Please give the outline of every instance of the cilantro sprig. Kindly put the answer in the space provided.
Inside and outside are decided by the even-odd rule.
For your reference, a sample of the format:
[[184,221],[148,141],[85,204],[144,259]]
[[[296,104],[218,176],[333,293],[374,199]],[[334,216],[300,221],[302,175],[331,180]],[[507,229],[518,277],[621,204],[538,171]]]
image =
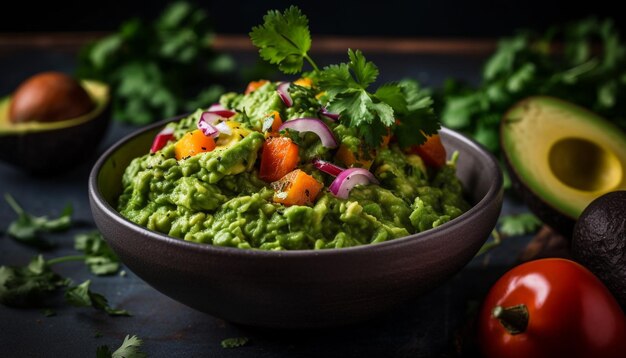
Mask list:
[[42,238],[41,235],[43,233],[64,231],[70,228],[71,224],[72,206],[68,204],[59,217],[55,219],[50,219],[46,216],[35,216],[26,212],[10,194],[6,193],[4,196],[6,201],[13,210],[19,217],[8,226],[7,233],[14,239],[22,243],[44,249],[54,247],[54,243]]
[[[310,64],[313,70],[310,74],[316,84],[328,97],[328,110],[339,114],[341,123],[354,128],[367,145],[377,147],[392,128],[398,136],[400,145],[404,147],[422,144],[427,136],[435,134],[440,127],[432,109],[432,99],[411,85],[396,83],[385,84],[374,90],[370,89],[378,78],[379,70],[373,62],[367,60],[361,51],[348,49],[348,62],[330,65],[320,68],[308,54],[312,43],[307,18],[296,6],[291,6],[282,13],[276,10],[270,10],[264,17],[264,24],[252,28],[250,37],[254,45],[258,47],[260,56],[267,61],[278,66],[280,70],[287,74],[301,74],[305,59]],[[403,133],[410,129],[410,134]]]
[[124,340],[122,344],[119,348],[112,352],[108,346],[104,345],[97,348],[96,355],[97,358],[143,358],[148,357],[146,353],[142,352],[140,348],[143,343],[143,341],[135,335],[131,336],[127,335]]

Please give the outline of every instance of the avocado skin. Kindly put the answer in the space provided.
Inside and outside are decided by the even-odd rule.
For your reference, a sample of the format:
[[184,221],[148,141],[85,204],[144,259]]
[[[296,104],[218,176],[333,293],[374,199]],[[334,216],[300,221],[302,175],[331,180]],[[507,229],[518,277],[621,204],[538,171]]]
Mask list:
[[603,195],[594,200],[584,210],[575,225],[571,249],[573,258],[588,268],[602,280],[618,301],[624,310],[626,310],[626,191],[615,191]]
[[40,176],[58,174],[78,166],[90,157],[95,154],[102,139],[108,128],[111,115],[111,107],[108,103],[106,108],[95,117],[83,123],[74,126],[36,132],[16,133],[0,136],[0,160],[33,175]]
[[555,209],[547,203],[541,200],[530,188],[526,186],[516,173],[505,154],[504,157],[504,163],[507,171],[510,177],[513,189],[531,211],[534,214],[544,223],[563,236],[568,240],[571,240],[576,220]]

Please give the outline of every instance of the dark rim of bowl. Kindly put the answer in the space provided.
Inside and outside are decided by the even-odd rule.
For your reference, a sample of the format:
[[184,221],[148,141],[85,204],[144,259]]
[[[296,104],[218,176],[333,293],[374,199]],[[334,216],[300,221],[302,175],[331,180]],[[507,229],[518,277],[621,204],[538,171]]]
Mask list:
[[182,240],[162,233],[156,232],[134,223],[124,217],[114,208],[110,206],[102,196],[97,186],[97,178],[101,168],[109,156],[121,146],[143,133],[162,126],[167,123],[186,117],[182,115],[160,121],[132,132],[116,142],[100,156],[90,172],[88,187],[89,194],[95,204],[107,215],[113,218],[118,224],[140,232],[151,239],[159,240],[189,250],[198,250],[231,256],[261,256],[276,257],[288,255],[293,256],[345,255],[352,252],[356,253],[371,250],[379,250],[396,246],[404,246],[415,240],[426,240],[433,239],[432,234],[436,232],[443,233],[449,232],[458,223],[478,217],[484,208],[488,206],[498,195],[502,189],[503,179],[501,169],[495,157],[483,146],[467,136],[444,127],[440,128],[442,132],[463,142],[479,153],[494,175],[493,181],[487,192],[481,200],[460,216],[440,226],[419,233],[374,244],[368,244],[343,248],[337,248],[316,250],[312,249],[300,250],[274,250],[245,249],[219,246]]

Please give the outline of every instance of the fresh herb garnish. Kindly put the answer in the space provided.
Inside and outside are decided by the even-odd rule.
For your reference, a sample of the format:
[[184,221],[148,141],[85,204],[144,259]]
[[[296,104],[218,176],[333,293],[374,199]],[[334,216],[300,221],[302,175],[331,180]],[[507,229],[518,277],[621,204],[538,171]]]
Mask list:
[[144,358],[148,355],[139,349],[144,342],[135,335],[131,336],[127,335],[124,340],[121,346],[116,350],[113,353],[108,346],[104,345],[97,348],[96,354],[97,358]]
[[116,273],[120,266],[120,260],[103,238],[102,234],[98,231],[94,231],[87,233],[83,233],[75,236],[75,249],[82,251],[86,255],[85,264],[88,265],[92,273],[96,275],[110,275]]
[[228,338],[221,341],[221,346],[224,348],[236,348],[244,346],[249,342],[249,338],[247,337],[237,337],[233,338]]
[[[308,54],[312,43],[307,18],[297,7],[291,6],[282,13],[273,9],[264,16],[264,24],[253,28],[250,37],[254,45],[258,47],[261,57],[273,64],[277,64],[280,70],[287,74],[301,74],[305,59],[311,66],[313,71],[307,74],[328,98],[328,110],[340,115],[340,122],[346,126],[355,128],[360,137],[371,147],[377,147],[386,135],[390,134],[389,128],[402,128],[394,132],[397,134],[407,129],[413,130],[413,136],[402,135],[401,146],[421,145],[428,135],[436,134],[439,125],[432,110],[427,110],[433,102],[421,97],[425,94],[397,83],[390,83],[380,86],[373,92],[369,90],[378,77],[379,71],[374,63],[367,60],[360,50],[348,50],[348,62],[320,68]],[[418,92],[421,100],[419,107],[411,107]],[[397,121],[402,126],[396,126]]]
[[37,217],[27,213],[10,194],[5,193],[5,200],[19,217],[9,225],[7,233],[16,240],[25,244],[42,248],[50,248],[55,245],[51,242],[40,237],[41,232],[42,233],[63,231],[69,229],[71,224],[72,206],[68,205],[63,211],[60,217],[54,219],[50,219],[45,216]]
[[512,215],[507,215],[500,218],[499,223],[500,226],[499,231],[503,234],[507,236],[520,236],[530,234],[535,232],[541,227],[542,223],[536,216],[530,213],[524,213],[520,214]]
[[98,310],[101,310],[112,316],[130,316],[131,314],[127,311],[123,309],[114,309],[109,306],[107,300],[103,295],[93,292],[89,288],[92,281],[88,280],[79,285],[68,288],[65,294],[65,298],[68,303],[74,306],[81,307],[92,307]]

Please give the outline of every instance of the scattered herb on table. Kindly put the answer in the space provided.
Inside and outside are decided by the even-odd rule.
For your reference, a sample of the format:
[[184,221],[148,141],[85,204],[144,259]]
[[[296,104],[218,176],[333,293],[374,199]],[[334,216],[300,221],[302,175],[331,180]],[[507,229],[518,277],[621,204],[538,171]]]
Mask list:
[[224,348],[236,348],[241,347],[247,345],[249,341],[249,337],[237,337],[233,338],[228,338],[221,341],[221,346]]
[[[269,11],[264,17],[264,24],[253,27],[250,36],[253,44],[259,48],[260,56],[267,61],[278,66],[280,70],[287,74],[301,74],[312,79],[317,86],[324,92],[328,102],[327,109],[331,112],[339,114],[339,119],[342,124],[354,128],[370,147],[377,147],[388,134],[388,127],[392,127],[402,146],[418,145],[424,143],[427,136],[435,134],[440,127],[432,110],[430,97],[413,84],[392,82],[379,86],[376,90],[370,89],[377,79],[379,71],[374,63],[366,60],[361,51],[348,49],[348,63],[335,64],[320,68],[308,54],[312,43],[307,18],[297,7],[291,6],[282,13],[276,10]],[[301,73],[305,61],[311,66],[313,72]],[[410,131],[411,136],[404,135]]]
[[131,336],[127,335],[124,340],[121,346],[116,350],[112,352],[108,346],[104,345],[97,348],[96,357],[99,358],[143,358],[147,357],[147,354],[141,351],[140,348],[143,343],[143,341],[135,335]]
[[[530,95],[550,95],[575,103],[599,114],[626,131],[626,47],[612,21],[590,18],[562,26],[556,26],[541,34],[526,29],[515,36],[502,39],[497,50],[484,65],[482,83],[476,88],[451,79],[439,94],[442,124],[448,127],[466,132],[494,153],[500,152],[499,137],[499,123],[506,110],[518,101]],[[563,46],[562,53],[553,50],[551,45],[561,42]]]
[[67,256],[45,261],[42,255],[38,255],[27,265],[23,267],[5,266],[0,266],[0,303],[8,306],[19,307],[35,307],[41,305],[46,297],[60,288],[68,285],[69,281],[51,270],[51,266],[64,262],[84,260],[84,256]]
[[35,246],[44,249],[50,248],[55,245],[51,242],[40,237],[42,233],[64,231],[70,228],[71,224],[72,206],[68,205],[63,211],[60,217],[54,219],[50,219],[46,216],[34,216],[26,212],[10,194],[5,193],[5,200],[19,217],[9,225],[7,232],[10,236],[18,241],[28,245]]
[[[59,288],[68,286],[71,280],[62,277],[50,269],[54,265],[67,262],[85,261],[86,256],[66,256],[45,260],[42,255],[38,255],[26,266],[22,267],[6,266],[0,266],[0,303],[8,306],[19,307],[36,307],[42,305],[46,298],[55,293]],[[67,302],[75,306],[90,306],[103,311],[113,316],[130,316],[129,312],[122,309],[114,309],[109,306],[106,298],[102,295],[89,290],[90,281],[86,280],[83,284],[67,288],[65,296]]]
[[120,260],[104,239],[102,235],[99,231],[91,231],[93,232],[79,234],[75,236],[75,249],[83,252],[86,256],[85,263],[90,269],[93,274],[98,275],[110,275],[115,273],[119,270],[120,264]]
[[147,23],[137,18],[125,21],[117,32],[85,47],[79,56],[78,77],[96,79],[107,83],[111,86],[113,118],[125,122],[141,125],[189,111],[216,101],[224,90],[220,84],[233,77],[234,62],[229,55],[216,53],[211,47],[214,32],[212,23],[204,10],[187,2],[179,1],[170,4],[154,22]]
[[74,306],[81,307],[92,307],[96,309],[101,310],[112,316],[130,316],[131,314],[127,311],[123,309],[114,309],[109,306],[106,298],[102,295],[91,291],[90,288],[91,280],[87,280],[79,285],[68,288],[65,294],[65,298],[68,303]]
[[521,213],[523,214],[510,215],[502,216],[499,221],[499,231],[503,234],[507,236],[520,236],[534,233],[541,227],[542,223],[536,216],[530,213]]

